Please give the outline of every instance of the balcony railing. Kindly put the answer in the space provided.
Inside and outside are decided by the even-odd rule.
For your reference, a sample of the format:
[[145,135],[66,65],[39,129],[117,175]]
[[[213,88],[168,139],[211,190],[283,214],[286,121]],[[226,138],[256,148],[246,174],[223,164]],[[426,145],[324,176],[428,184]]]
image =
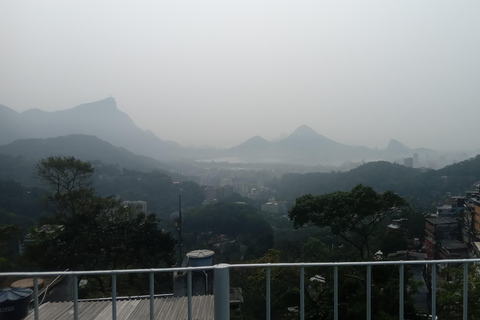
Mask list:
[[187,272],[187,290],[188,320],[192,319],[192,272],[203,270],[214,270],[214,318],[218,320],[230,320],[230,268],[261,268],[266,269],[266,282],[265,286],[266,300],[266,319],[271,320],[271,268],[296,268],[300,270],[299,283],[300,290],[299,311],[299,318],[303,320],[305,316],[305,269],[312,267],[329,267],[333,269],[333,312],[335,320],[339,319],[338,301],[339,303],[338,273],[339,267],[362,266],[366,268],[366,302],[366,312],[365,316],[367,320],[372,320],[372,267],[392,265],[399,267],[399,308],[398,313],[399,319],[404,319],[405,291],[405,265],[429,265],[431,269],[431,319],[436,319],[437,312],[436,305],[437,281],[437,265],[454,264],[463,266],[463,319],[466,320],[468,316],[468,265],[474,263],[479,265],[480,259],[456,259],[458,260],[392,261],[346,262],[312,263],[274,263],[252,264],[221,264],[205,267],[166,268],[147,269],[111,270],[85,271],[48,272],[20,272],[0,273],[0,277],[33,277],[34,282],[33,293],[33,311],[35,320],[40,320],[39,307],[39,294],[38,281],[39,277],[60,276],[73,276],[73,319],[79,319],[78,304],[78,276],[107,275],[111,276],[112,290],[111,307],[113,320],[117,319],[117,275],[128,274],[149,274],[149,282],[150,320],[155,319],[154,290],[154,274],[159,273],[172,273],[176,271]]

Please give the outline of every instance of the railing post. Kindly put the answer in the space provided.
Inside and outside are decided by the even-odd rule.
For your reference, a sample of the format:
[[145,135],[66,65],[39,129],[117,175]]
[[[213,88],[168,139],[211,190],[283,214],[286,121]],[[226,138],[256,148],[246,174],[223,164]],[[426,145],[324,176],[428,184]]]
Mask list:
[[187,297],[188,311],[188,320],[192,320],[192,271],[190,270],[188,270],[187,275],[187,289],[188,293]]
[[463,284],[464,285],[463,290],[463,319],[466,320],[467,320],[468,314],[468,264],[466,261],[464,264]]
[[402,320],[404,319],[404,269],[405,265],[402,263],[400,266],[399,294],[399,319]]
[[334,320],[338,320],[338,266],[334,266]]
[[229,264],[219,264],[214,267],[214,320],[230,320],[230,293],[229,270]]
[[117,295],[116,282],[116,274],[112,274],[112,279],[111,277],[112,283],[112,319],[115,320],[116,320],[117,315],[116,300]]
[[271,269],[269,265],[266,269],[266,318],[267,320],[271,320]]
[[152,272],[151,271],[149,276],[150,296],[150,320],[154,320],[155,315],[154,314],[154,273]]
[[38,277],[36,276],[33,277],[34,287],[34,306],[35,320],[39,320],[39,312],[38,305],[39,307],[38,292]]
[[366,318],[367,320],[371,320],[371,276],[372,265],[370,263],[367,267],[367,271],[366,288],[367,299],[366,312]]
[[431,305],[432,313],[431,311],[432,316],[432,319],[436,319],[436,270],[437,265],[433,263],[432,267],[432,271],[431,278],[432,276],[431,283],[431,295],[432,301],[431,300],[432,307]]
[[78,320],[79,319],[78,304],[78,279],[77,275],[73,275],[73,287],[74,305],[74,320]]
[[304,290],[305,292],[304,283],[304,275],[305,271],[303,265],[300,270],[300,319],[303,320],[304,320],[305,316],[305,301]]

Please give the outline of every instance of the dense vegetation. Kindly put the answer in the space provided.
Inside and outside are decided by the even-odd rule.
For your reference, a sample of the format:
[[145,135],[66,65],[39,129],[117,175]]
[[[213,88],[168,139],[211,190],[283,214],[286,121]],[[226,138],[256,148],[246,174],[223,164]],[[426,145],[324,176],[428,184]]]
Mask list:
[[369,185],[379,192],[391,190],[405,198],[415,210],[424,211],[431,210],[437,203],[442,202],[451,194],[462,194],[469,189],[475,189],[475,183],[480,180],[480,154],[474,158],[437,170],[426,170],[410,168],[397,164],[386,162],[371,162],[346,172],[294,174],[286,174],[273,185],[278,192],[278,197],[293,203],[296,198],[308,193],[315,194],[327,193],[339,190],[346,191],[358,184]]
[[[125,200],[138,200],[147,201],[149,211],[156,212],[159,218],[164,221],[168,220],[168,215],[173,211],[178,209],[178,195],[181,194],[183,198],[183,204],[186,208],[199,206],[203,200],[203,189],[196,183],[187,180],[183,177],[176,175],[180,182],[175,184],[171,176],[159,170],[147,172],[126,169],[116,165],[108,164],[97,161],[91,161],[92,166],[95,170],[91,178],[92,184],[98,194],[102,196],[109,196],[114,195]],[[0,223],[12,223],[22,226],[23,230],[37,223],[40,217],[48,214],[42,202],[45,186],[38,178],[36,167],[37,163],[23,157],[4,155],[0,155]],[[171,227],[164,223],[164,228]]]
[[43,196],[43,191],[36,187],[27,188],[17,182],[10,180],[0,180],[0,226],[2,225],[13,224],[19,227],[24,231],[37,223],[40,217],[46,213],[42,200]]
[[297,199],[295,206],[289,211],[289,216],[294,222],[294,227],[297,228],[312,224],[322,228],[328,227],[332,235],[338,236],[345,242],[353,248],[357,250],[358,255],[361,260],[365,259],[370,260],[373,254],[371,250],[371,239],[381,226],[384,225],[384,221],[389,221],[402,210],[409,210],[407,201],[391,191],[387,191],[381,194],[376,193],[371,187],[364,186],[360,184],[354,187],[351,191],[347,192],[338,191],[331,193],[318,196],[314,196],[310,194],[305,195]]
[[256,209],[244,203],[228,202],[220,202],[188,211],[185,226],[185,244],[192,249],[198,249],[217,245],[219,249],[216,261],[233,262],[238,262],[262,256],[269,249],[273,247],[273,230],[263,218],[258,213]]
[[[265,182],[276,191],[275,196],[295,204],[290,213],[291,222],[280,216],[265,215],[259,211],[262,200],[243,200],[238,194],[219,202],[202,206],[203,188],[194,182],[180,179],[176,183],[170,175],[162,171],[143,172],[95,161],[88,164],[65,157],[43,159],[36,171],[31,161],[18,157],[0,155],[0,226],[3,233],[0,238],[0,267],[4,270],[17,270],[25,268],[50,270],[147,267],[172,265],[175,253],[174,241],[167,231],[175,231],[168,219],[171,212],[178,210],[178,195],[182,196],[182,208],[186,218],[183,227],[184,251],[209,248],[216,251],[215,262],[277,262],[370,260],[373,252],[381,249],[386,255],[398,250],[415,249],[412,239],[424,237],[424,212],[431,212],[433,207],[453,195],[475,188],[475,183],[480,180],[480,156],[439,170],[420,170],[384,162],[368,163],[347,172],[289,174]],[[275,319],[290,319],[298,316],[297,304],[299,291],[298,270],[276,269],[272,271],[273,308]],[[235,270],[232,283],[244,288],[245,307],[241,316],[245,319],[264,318],[264,298],[265,270]],[[316,282],[307,282],[309,293],[306,301],[309,319],[331,318],[331,271],[313,268],[307,271],[306,279],[314,278]],[[341,267],[340,292],[360,292],[340,297],[342,318],[355,318],[364,314],[364,272]],[[395,319],[398,274],[387,268],[375,270],[374,282],[384,290],[374,292],[374,312],[380,319]],[[80,183],[70,191],[65,185],[58,189],[58,178],[46,179],[50,168],[70,169],[78,166],[85,175],[87,184]],[[27,251],[28,264],[18,264],[14,252],[21,231],[26,234],[28,228],[40,223],[61,226],[45,229],[30,230],[30,236],[39,241]],[[120,205],[119,199],[147,201],[149,213],[142,214]],[[386,225],[397,218],[407,218],[406,233],[392,234],[386,232]],[[108,284],[97,278],[97,285],[84,295],[108,292]],[[375,220],[367,215],[381,203],[382,219]],[[331,210],[329,217],[312,216],[313,209]],[[146,279],[123,279],[131,282],[129,287],[134,287]],[[392,212],[384,215],[393,206],[414,209]],[[448,316],[458,311],[446,308],[441,310]],[[411,301],[407,299],[408,311],[414,313]],[[452,286],[446,289],[455,292],[460,288]],[[393,203],[379,197],[386,194]],[[364,229],[366,221],[376,221]],[[367,214],[359,220],[358,211]],[[413,292],[416,284],[408,282]],[[161,250],[153,244],[162,243]],[[455,296],[447,296],[450,302]],[[274,229],[267,221],[275,224]]]
[[[146,214],[135,207],[124,205],[121,200],[114,196],[102,197],[97,194],[91,184],[94,169],[90,163],[80,161],[72,157],[50,157],[40,161],[37,168],[38,175],[48,188],[45,195],[47,205],[52,214],[43,222],[48,222],[30,230],[25,256],[28,266],[38,270],[86,270],[164,267],[172,265],[174,241],[171,235],[158,228],[158,221],[154,213]],[[104,294],[110,292],[105,287],[102,277],[96,277],[100,293]],[[137,286],[134,279],[130,277],[130,288]]]

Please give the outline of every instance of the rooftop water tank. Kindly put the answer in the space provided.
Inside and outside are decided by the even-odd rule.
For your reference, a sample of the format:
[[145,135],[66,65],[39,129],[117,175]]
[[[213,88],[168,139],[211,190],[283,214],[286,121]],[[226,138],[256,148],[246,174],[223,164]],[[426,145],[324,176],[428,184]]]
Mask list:
[[192,267],[211,266],[213,265],[213,258],[214,252],[210,250],[202,249],[198,250],[194,250],[187,253],[186,256],[189,258],[188,265]]
[[33,291],[31,289],[23,288],[5,288],[0,291],[0,320],[19,320],[27,315],[30,301],[30,297]]

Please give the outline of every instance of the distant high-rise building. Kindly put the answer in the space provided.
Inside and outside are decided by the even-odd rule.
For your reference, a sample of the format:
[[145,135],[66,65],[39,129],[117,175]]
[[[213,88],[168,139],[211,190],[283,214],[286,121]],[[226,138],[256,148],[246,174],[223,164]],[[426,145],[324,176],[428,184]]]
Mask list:
[[249,184],[248,184],[244,182],[245,183],[242,183],[240,187],[240,191],[239,193],[244,197],[249,193],[250,189],[250,188]]
[[220,187],[229,186],[227,185],[232,185],[233,183],[232,184],[232,179],[230,178],[223,178],[220,182],[220,184],[219,182]]
[[414,153],[413,158],[413,167],[417,168],[418,166],[419,168],[419,155],[418,153]]
[[404,161],[404,166],[408,167],[413,168],[414,159],[412,158],[405,158]]
[[216,188],[212,186],[206,186],[204,190],[204,197],[206,201],[212,201],[218,199],[218,192],[217,188]]
[[221,195],[220,198],[227,198],[232,196],[233,194],[233,186],[231,185],[226,185],[222,187],[221,186],[220,191]]

